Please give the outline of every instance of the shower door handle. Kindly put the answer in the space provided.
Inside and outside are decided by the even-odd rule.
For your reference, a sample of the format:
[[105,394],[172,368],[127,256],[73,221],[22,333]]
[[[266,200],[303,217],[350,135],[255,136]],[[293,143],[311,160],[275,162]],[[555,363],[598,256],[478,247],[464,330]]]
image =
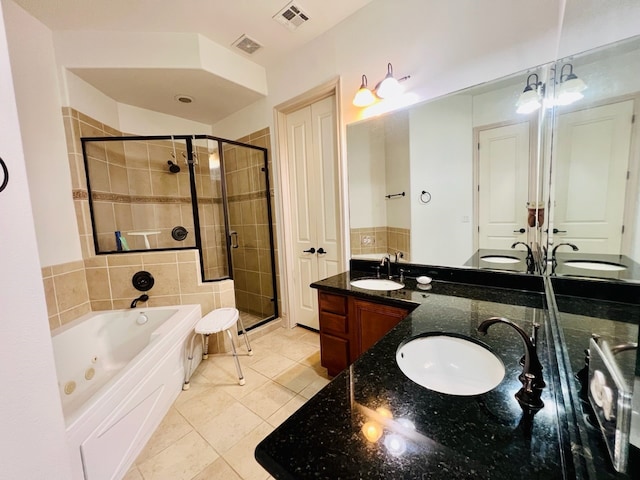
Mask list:
[[[239,247],[238,242],[238,235],[237,231],[231,231],[229,235],[231,239],[231,248],[237,248]],[[234,240],[235,238],[235,242],[234,244]]]

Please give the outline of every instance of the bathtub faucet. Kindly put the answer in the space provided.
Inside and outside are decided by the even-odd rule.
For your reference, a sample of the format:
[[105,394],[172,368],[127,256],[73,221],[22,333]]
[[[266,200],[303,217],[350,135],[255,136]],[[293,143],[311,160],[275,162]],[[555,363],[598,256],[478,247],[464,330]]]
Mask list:
[[130,308],[136,308],[138,302],[140,301],[145,302],[149,300],[149,296],[147,294],[143,294],[138,297],[131,302]]

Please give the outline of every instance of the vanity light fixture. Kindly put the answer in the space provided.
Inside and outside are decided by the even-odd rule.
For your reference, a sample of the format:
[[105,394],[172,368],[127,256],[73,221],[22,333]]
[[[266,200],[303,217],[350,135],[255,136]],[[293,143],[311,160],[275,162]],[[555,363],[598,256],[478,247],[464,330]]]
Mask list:
[[[558,93],[557,92],[555,103],[557,105],[568,105],[583,98],[584,96],[583,92],[587,87],[584,81],[577,77],[573,72],[573,65],[569,63],[562,66],[560,74]],[[568,69],[568,73],[564,74],[566,66]]]
[[540,98],[544,96],[544,86],[543,82],[539,81],[539,76],[535,73],[531,73],[527,79],[527,84],[516,104],[517,109],[516,112],[520,114],[528,114],[538,110],[541,106]]
[[391,63],[388,63],[387,69],[387,73],[385,77],[376,87],[376,95],[381,99],[392,97],[398,95],[402,92],[402,88],[399,83],[399,82],[393,75],[393,68]]
[[367,79],[366,75],[362,75],[362,82],[360,88],[357,92],[353,100],[353,105],[359,107],[366,107],[374,103],[376,100],[375,96],[372,91],[368,88],[367,83]]
[[392,64],[388,62],[387,73],[383,80],[378,83],[373,91],[368,88],[366,75],[362,75],[362,80],[360,88],[355,94],[352,104],[358,107],[367,107],[372,105],[378,100],[396,98],[402,94],[403,89],[400,83],[410,78],[410,76],[405,76],[398,79],[394,78]]

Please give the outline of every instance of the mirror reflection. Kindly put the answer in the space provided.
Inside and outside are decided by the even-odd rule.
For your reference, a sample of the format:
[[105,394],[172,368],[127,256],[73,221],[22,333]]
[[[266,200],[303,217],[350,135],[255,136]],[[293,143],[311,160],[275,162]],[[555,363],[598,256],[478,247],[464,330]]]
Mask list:
[[528,246],[536,241],[539,229],[544,222],[541,199],[538,132],[546,111],[528,115],[517,114],[519,99],[530,74],[543,79],[549,65],[465,90],[442,98],[348,126],[347,137],[352,258],[375,258],[387,253],[397,254],[402,260],[414,263],[451,266],[467,266],[524,272],[534,265]]
[[556,261],[551,264],[553,274],[604,278],[636,281],[640,280],[640,239],[638,229],[638,162],[640,156],[638,146],[638,124],[635,119],[640,93],[640,38],[634,38],[616,44],[559,60],[555,66],[555,98],[569,97],[569,101],[562,101],[554,107],[554,133],[552,154],[553,172],[551,180],[551,218],[549,236],[549,249],[555,250],[559,245],[568,244],[557,251]]

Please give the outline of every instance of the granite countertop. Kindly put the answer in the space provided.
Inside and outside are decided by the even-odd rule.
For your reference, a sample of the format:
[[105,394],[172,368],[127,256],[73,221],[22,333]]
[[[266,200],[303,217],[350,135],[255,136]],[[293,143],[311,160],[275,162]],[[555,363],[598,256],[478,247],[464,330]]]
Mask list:
[[[631,282],[640,282],[640,265],[625,255],[615,254],[598,254],[575,252],[558,251],[556,254],[557,264],[552,273],[557,276],[565,276],[591,278],[597,278],[607,280],[619,280]],[[620,265],[627,267],[623,270],[615,271],[597,270],[572,266],[565,262],[577,260],[582,261]]]
[[[528,265],[526,260],[528,251],[520,249],[511,249],[507,250],[493,249],[480,249],[476,251],[474,255],[465,262],[465,266],[488,270],[514,272],[527,273],[533,273]],[[512,262],[501,263],[486,260],[487,257],[500,257],[515,260]]]
[[[373,292],[351,287],[348,281],[357,274],[344,273],[313,284],[314,288],[399,305],[418,305],[415,310],[353,364],[341,373],[258,445],[255,454],[258,461],[277,479],[329,478],[334,479],[415,479],[528,479],[573,477],[572,465],[563,464],[563,459],[570,458],[563,435],[561,397],[543,293],[481,287],[434,280],[429,290],[419,290],[414,280],[406,279],[404,289],[393,292]],[[502,382],[492,391],[476,396],[456,396],[441,394],[419,386],[403,375],[395,361],[396,350],[402,341],[425,332],[460,333],[486,343],[504,362],[506,373]],[[546,405],[532,418],[524,414],[513,396],[521,387],[518,377],[522,370],[519,361],[524,352],[523,341],[512,328],[500,324],[492,325],[487,336],[479,337],[476,329],[482,321],[493,316],[507,317],[529,332],[534,321],[543,324],[539,332],[538,355],[543,366],[546,384],[542,397]],[[366,422],[374,422],[383,433],[378,441],[368,441],[361,430]]]

